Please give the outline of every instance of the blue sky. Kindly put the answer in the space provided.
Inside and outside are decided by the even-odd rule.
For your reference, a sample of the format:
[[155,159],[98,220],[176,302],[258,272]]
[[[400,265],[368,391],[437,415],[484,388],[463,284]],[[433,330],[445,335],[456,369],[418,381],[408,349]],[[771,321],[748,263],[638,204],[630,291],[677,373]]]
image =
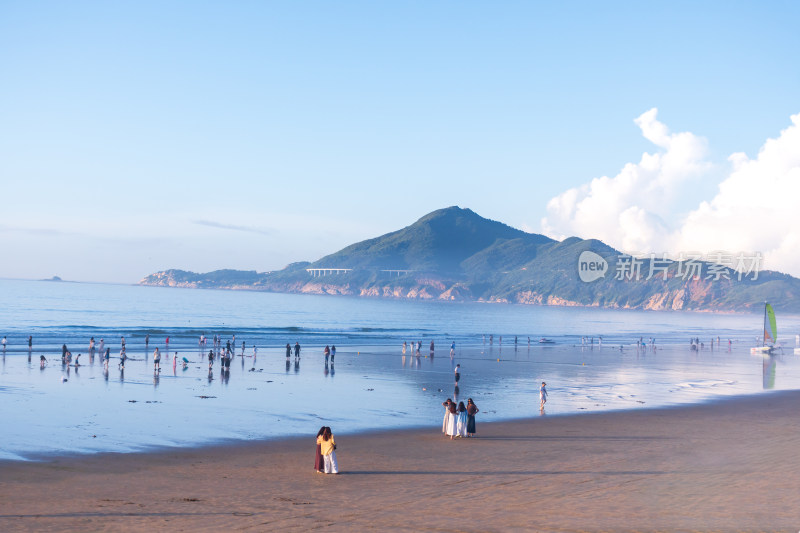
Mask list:
[[[0,1],[0,195],[0,245],[6,253],[0,277],[134,282],[154,271],[171,268],[205,271],[221,268],[272,270],[296,260],[313,260],[353,242],[397,229],[438,208],[456,204],[519,228],[553,234],[586,233],[584,226],[547,208],[551,200],[600,176],[615,176],[645,153],[670,152],[647,139],[634,119],[656,107],[658,124],[705,139],[707,167],[658,218],[675,233],[703,202],[711,202],[731,173],[729,155],[742,151],[753,160],[769,138],[778,138],[800,111],[799,2],[394,2],[22,2]],[[678,246],[677,240],[660,240],[652,246]],[[617,215],[600,212],[594,216],[607,220]]]

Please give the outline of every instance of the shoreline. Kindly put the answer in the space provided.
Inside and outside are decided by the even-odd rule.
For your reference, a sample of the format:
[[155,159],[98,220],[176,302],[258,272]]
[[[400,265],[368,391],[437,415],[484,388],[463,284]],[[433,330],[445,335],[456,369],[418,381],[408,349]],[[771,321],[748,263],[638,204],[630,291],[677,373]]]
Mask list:
[[336,433],[340,476],[327,476],[313,472],[313,436],[143,453],[115,453],[55,458],[46,462],[0,462],[0,527],[3,531],[124,529],[128,530],[239,529],[300,531],[325,526],[336,531],[352,529],[469,531],[626,529],[631,530],[797,530],[800,519],[800,465],[795,454],[800,444],[800,421],[796,415],[800,391],[777,392],[675,407],[545,417],[498,422],[478,422],[478,438],[451,441],[440,434],[440,426],[356,434]]
[[[22,456],[18,459],[0,458],[0,468],[20,464],[37,464],[103,456],[114,457],[143,456],[174,453],[230,450],[284,443],[307,443],[308,436],[299,434],[249,439],[225,438],[192,445],[156,445],[136,450],[119,452],[107,451],[87,451],[38,453]],[[748,403],[757,398],[796,393],[800,396],[800,391],[784,390],[769,390],[746,394],[710,397],[697,402],[650,407],[640,406],[594,411],[559,412],[553,414],[533,415],[481,422],[482,426],[488,426],[519,423],[531,423],[547,419],[565,418],[598,417],[605,415],[646,412],[667,412],[724,404]],[[358,430],[337,432],[342,436],[351,437],[379,437],[389,435],[408,433],[427,433],[439,427],[435,421],[432,425],[424,424],[391,428],[369,428]]]

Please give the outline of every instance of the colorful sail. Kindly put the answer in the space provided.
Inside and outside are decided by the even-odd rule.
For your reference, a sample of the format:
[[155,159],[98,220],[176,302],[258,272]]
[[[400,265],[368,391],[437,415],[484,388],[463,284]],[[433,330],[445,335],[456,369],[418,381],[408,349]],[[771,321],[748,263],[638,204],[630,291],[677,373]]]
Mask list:
[[775,343],[777,338],[777,333],[776,320],[773,308],[770,304],[766,303],[765,306],[764,343],[768,342]]

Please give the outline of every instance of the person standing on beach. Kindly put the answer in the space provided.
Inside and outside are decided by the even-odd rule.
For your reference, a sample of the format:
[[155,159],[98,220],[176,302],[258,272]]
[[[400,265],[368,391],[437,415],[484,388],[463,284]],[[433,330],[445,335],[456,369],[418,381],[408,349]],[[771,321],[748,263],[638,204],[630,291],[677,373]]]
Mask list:
[[208,354],[209,372],[211,372],[213,365],[214,358],[214,354],[213,350],[210,350]]
[[473,437],[476,432],[476,425],[475,416],[479,411],[479,410],[470,397],[467,404],[467,437]]
[[156,348],[153,355],[154,367],[154,372],[160,372],[160,365],[161,355],[159,349],[160,348]]
[[329,474],[338,474],[338,466],[335,453],[336,447],[334,437],[330,427],[325,427],[324,431],[317,439],[317,443],[320,444],[320,453],[322,454],[324,463],[324,473]]
[[2,345],[4,353],[5,352],[7,344],[7,338],[5,335],[2,340]]
[[318,432],[316,440],[316,446],[315,461],[314,468],[317,473],[324,473],[324,460],[321,451],[321,445],[319,441],[320,438],[323,434],[326,428],[325,426],[322,426]]
[[441,404],[445,408],[445,412],[443,422],[442,433],[447,434],[447,429],[449,420],[451,399],[449,398]]
[[449,436],[452,441],[456,435],[457,419],[457,406],[455,401],[451,401],[448,407],[449,415],[447,421],[446,435]]
[[460,364],[457,364],[454,371],[455,385],[457,388],[460,378]]
[[292,351],[290,343],[287,343],[286,346],[286,360],[288,361],[290,359]]
[[450,355],[452,358],[455,354],[455,342],[454,340],[451,344],[450,349]]
[[327,366],[329,359],[330,353],[330,349],[328,345],[326,345],[324,349],[324,353],[325,363]]
[[458,437],[462,437],[466,438],[467,434],[467,419],[468,419],[466,407],[462,400],[459,404],[457,410],[458,411],[456,425],[456,434]]
[[336,349],[335,345],[332,345],[331,348],[331,357],[330,362],[331,360],[331,365],[333,365],[335,360],[336,350]]
[[28,339],[28,343],[29,351],[33,350],[32,349],[32,336],[29,336]]
[[124,371],[124,367],[127,357],[124,345],[123,346],[120,352],[120,358],[119,369]]
[[[107,371],[109,363],[110,359],[110,348],[107,348],[105,352],[103,357],[104,361],[104,367]],[[102,338],[101,340],[101,345],[102,343]]]
[[299,342],[296,342],[294,348],[294,354],[296,359],[298,359],[300,356],[301,347],[299,344]]
[[540,410],[543,410],[545,405],[547,401],[547,396],[546,383],[542,382],[539,393],[540,397]]
[[149,346],[149,334],[150,333],[146,334],[145,340],[146,348]]

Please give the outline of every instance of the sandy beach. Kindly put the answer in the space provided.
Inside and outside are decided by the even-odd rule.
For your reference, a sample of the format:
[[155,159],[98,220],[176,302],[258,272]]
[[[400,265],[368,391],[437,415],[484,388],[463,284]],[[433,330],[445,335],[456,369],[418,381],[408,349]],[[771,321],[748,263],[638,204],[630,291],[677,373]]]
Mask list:
[[322,475],[313,471],[314,437],[136,454],[106,454],[48,459],[35,463],[5,462],[0,468],[0,531],[53,530],[205,530],[301,531],[322,528],[329,530],[528,531],[664,530],[731,531],[797,531],[800,526],[800,419],[797,415],[800,392],[778,392],[687,407],[526,419],[509,423],[478,423],[478,438],[450,441],[440,434],[440,421],[433,421],[430,429],[347,435],[343,427],[337,437],[340,475]]

